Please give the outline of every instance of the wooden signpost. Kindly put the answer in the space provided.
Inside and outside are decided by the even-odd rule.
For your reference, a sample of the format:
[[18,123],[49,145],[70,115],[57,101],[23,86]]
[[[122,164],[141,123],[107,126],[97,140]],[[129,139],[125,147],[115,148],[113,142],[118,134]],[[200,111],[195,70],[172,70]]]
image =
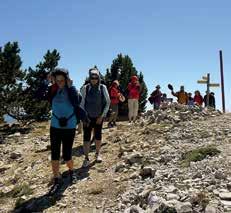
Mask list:
[[[223,112],[224,114],[226,110],[225,109],[225,98],[224,81],[224,76],[223,65],[223,61],[222,50],[219,51],[220,67],[221,83],[221,88],[222,102],[222,106]],[[208,72],[207,76],[203,76],[202,79],[203,80],[198,80],[197,83],[202,84],[207,84],[207,94],[211,93],[210,92],[210,87],[220,87],[220,84],[218,83],[210,83],[210,75]],[[208,107],[209,99],[209,95],[207,95],[207,105]]]
[[207,86],[206,96],[207,98],[206,102],[208,107],[209,105],[209,101],[210,87],[218,87],[221,85],[218,83],[210,83],[210,73],[208,73],[207,76],[203,76],[202,79],[203,80],[198,80],[197,83],[202,84],[206,84]]

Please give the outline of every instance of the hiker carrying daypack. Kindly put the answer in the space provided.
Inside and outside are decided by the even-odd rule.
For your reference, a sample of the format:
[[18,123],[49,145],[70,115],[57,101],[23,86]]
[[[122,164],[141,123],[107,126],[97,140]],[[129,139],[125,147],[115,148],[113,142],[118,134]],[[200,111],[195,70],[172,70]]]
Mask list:
[[122,94],[119,87],[120,85],[118,80],[114,80],[109,89],[109,93],[111,101],[111,103],[110,107],[111,113],[109,117],[108,126],[109,128],[112,127],[116,126],[116,123],[119,111],[119,103],[125,101],[125,97]]
[[81,90],[82,98],[81,104],[80,105],[86,112],[90,121],[89,125],[85,125],[83,126],[84,134],[84,150],[85,158],[83,163],[83,167],[85,167],[89,166],[89,161],[90,163],[88,156],[90,149],[90,143],[92,131],[93,128],[94,130],[94,135],[96,143],[96,160],[97,162],[101,162],[102,160],[99,154],[101,145],[103,121],[107,115],[109,109],[110,103],[110,98],[107,89],[105,85],[101,84],[100,80],[100,76],[99,71],[95,68],[93,68],[89,70],[89,77],[90,83],[83,86]]
[[154,108],[154,110],[158,110],[160,107],[162,94],[160,90],[160,85],[157,85],[156,88],[156,90],[154,90],[148,100],[149,100],[150,103],[153,104]]
[[54,80],[53,84],[49,87],[48,98],[51,104],[52,112],[51,120],[50,125],[50,132],[51,154],[51,160],[52,168],[54,179],[54,183],[49,192],[48,195],[54,195],[60,188],[62,184],[62,178],[59,171],[60,160],[60,156],[61,144],[62,146],[62,156],[69,170],[69,174],[72,182],[76,182],[76,177],[74,173],[74,167],[72,157],[72,149],[74,141],[77,123],[79,118],[77,114],[78,109],[80,109],[79,105],[81,100],[81,96],[80,95],[72,84],[72,82],[69,78],[67,69],[56,68],[54,72]]

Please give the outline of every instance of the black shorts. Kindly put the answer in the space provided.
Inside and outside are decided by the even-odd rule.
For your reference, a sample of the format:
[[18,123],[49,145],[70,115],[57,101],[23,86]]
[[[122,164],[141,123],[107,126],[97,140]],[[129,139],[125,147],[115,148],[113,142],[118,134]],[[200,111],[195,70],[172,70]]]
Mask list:
[[58,160],[60,159],[60,155],[61,143],[62,145],[62,156],[64,160],[64,161],[68,161],[72,159],[72,149],[76,130],[74,129],[60,129],[52,127],[50,129],[50,133],[51,151],[51,159],[54,160]]
[[84,127],[84,142],[90,142],[91,138],[92,129],[94,129],[94,136],[95,140],[101,140],[102,138],[102,130],[103,122],[100,124],[96,124],[96,122],[97,118],[90,118],[91,121],[89,126],[88,127]]

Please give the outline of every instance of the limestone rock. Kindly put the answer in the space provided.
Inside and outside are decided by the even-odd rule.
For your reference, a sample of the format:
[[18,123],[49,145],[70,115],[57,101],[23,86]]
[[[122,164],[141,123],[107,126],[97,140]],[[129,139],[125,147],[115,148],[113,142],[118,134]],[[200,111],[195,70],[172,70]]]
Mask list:
[[179,202],[176,207],[177,213],[192,213],[193,212],[192,208],[192,204],[189,202]]

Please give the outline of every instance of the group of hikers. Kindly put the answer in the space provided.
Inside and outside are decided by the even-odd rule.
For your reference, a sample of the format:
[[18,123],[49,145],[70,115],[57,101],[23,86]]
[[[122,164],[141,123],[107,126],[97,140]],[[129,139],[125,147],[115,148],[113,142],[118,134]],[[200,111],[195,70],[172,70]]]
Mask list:
[[[81,88],[79,93],[73,85],[72,81],[69,77],[67,69],[57,68],[53,72],[48,75],[49,83],[47,93],[47,98],[51,105],[52,114],[51,115],[50,132],[51,154],[51,163],[54,183],[49,192],[50,195],[55,193],[59,189],[62,184],[62,180],[59,169],[60,165],[60,160],[61,144],[62,146],[62,157],[65,162],[69,172],[71,182],[73,183],[77,181],[76,175],[74,173],[74,166],[72,158],[72,151],[76,130],[76,126],[81,122],[83,125],[83,146],[84,158],[82,166],[84,168],[89,167],[90,163],[89,155],[92,138],[93,138],[96,146],[95,157],[95,162],[98,163],[103,162],[100,153],[102,134],[102,129],[104,121],[110,110],[109,123],[109,127],[115,126],[118,114],[118,104],[125,101],[125,98],[119,84],[118,80],[113,81],[109,89],[101,81],[100,71],[96,68],[89,69],[89,81]],[[135,121],[138,115],[140,93],[141,91],[138,76],[132,76],[130,82],[127,87],[127,93],[129,112],[129,122]]]
[[[190,107],[197,106],[202,107],[204,102],[204,107],[209,107],[215,109],[216,105],[215,104],[215,94],[212,92],[206,92],[206,94],[203,98],[199,90],[194,91],[194,97],[191,92],[187,93],[185,90],[184,86],[181,86],[179,91],[178,92],[174,92],[173,86],[169,84],[168,87],[171,90],[171,94],[177,98],[177,102],[180,104],[184,105],[188,105]],[[160,107],[164,109],[166,105],[167,105],[173,101],[173,99],[171,98],[167,98],[167,96],[164,92],[163,94],[160,89],[161,89],[160,85],[157,85],[156,88],[151,94],[148,100],[153,106],[154,110],[156,110],[160,109]]]
[[[48,75],[49,85],[47,94],[47,98],[51,105],[50,141],[51,145],[51,165],[53,173],[53,177],[54,182],[49,192],[50,195],[54,194],[62,186],[62,180],[59,169],[60,165],[60,160],[61,144],[62,146],[62,157],[65,162],[69,172],[71,182],[74,183],[78,180],[74,171],[74,166],[72,158],[72,149],[76,132],[77,125],[81,122],[83,127],[83,145],[84,159],[82,165],[83,169],[90,166],[89,152],[92,140],[95,142],[95,162],[99,164],[102,160],[100,153],[102,137],[102,129],[105,119],[109,113],[108,127],[114,127],[116,124],[119,108],[119,103],[124,102],[127,97],[128,104],[128,117],[130,123],[135,122],[138,116],[139,104],[142,89],[137,76],[132,76],[125,92],[121,89],[119,80],[114,80],[108,89],[101,81],[101,76],[99,71],[96,67],[89,70],[89,81],[80,90],[80,92],[77,91],[72,82],[66,69],[56,68],[53,72]],[[192,105],[196,104],[201,106],[204,101],[206,103],[207,97],[202,98],[199,91],[195,91],[194,99],[190,93],[186,93],[183,86],[181,87],[179,92],[174,92],[173,88],[170,84],[169,87],[172,91],[172,95],[177,97],[178,103]],[[162,94],[158,84],[155,91],[150,96],[149,101],[154,105],[154,109],[159,109],[161,103],[167,103],[169,100],[166,94]],[[215,108],[215,100],[213,94],[209,94],[209,104]]]

